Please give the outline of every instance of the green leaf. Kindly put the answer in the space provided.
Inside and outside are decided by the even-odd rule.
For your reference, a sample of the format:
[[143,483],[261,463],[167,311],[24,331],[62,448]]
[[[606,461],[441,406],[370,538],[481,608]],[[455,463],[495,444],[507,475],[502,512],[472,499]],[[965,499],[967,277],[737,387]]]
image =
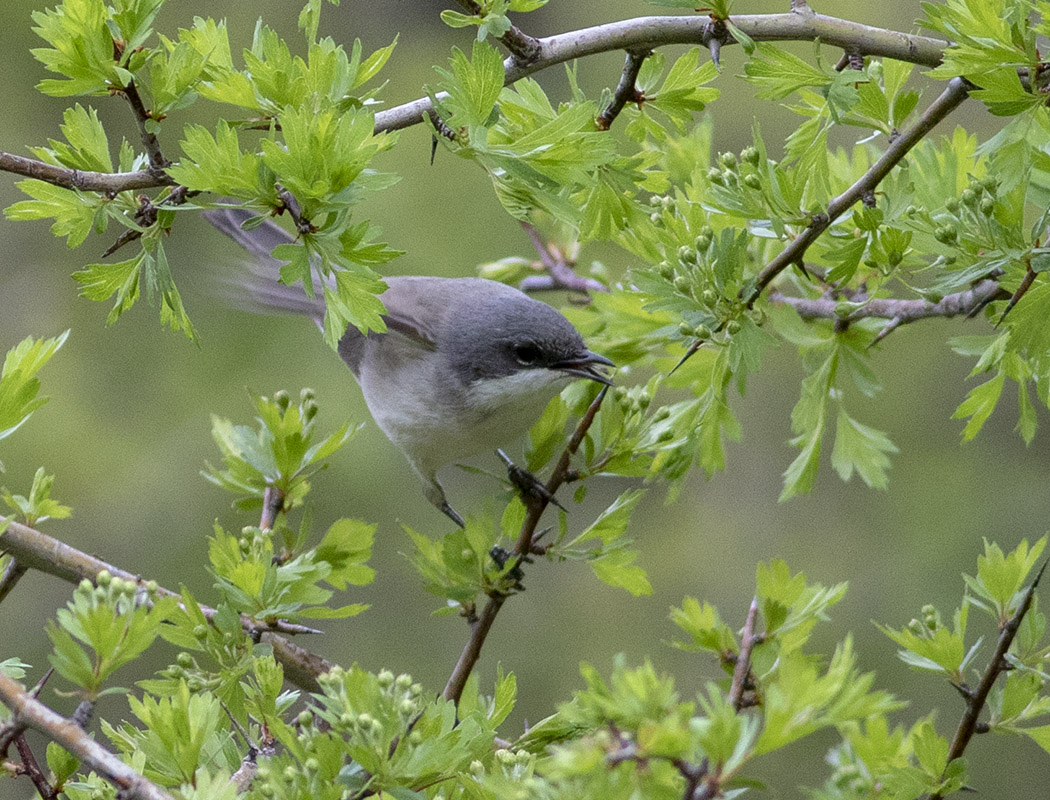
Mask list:
[[844,408],[840,404],[836,428],[836,436],[832,456],[832,466],[843,480],[850,480],[855,469],[867,486],[884,490],[888,484],[888,477],[886,471],[891,463],[885,454],[898,452],[897,447],[881,432],[856,421],[847,414]]
[[40,407],[47,402],[47,398],[38,396],[40,385],[36,374],[65,342],[69,334],[68,330],[58,337],[35,340],[29,336],[6,353],[0,376],[0,440],[10,436]]
[[11,508],[18,512],[27,526],[34,527],[38,524],[52,518],[57,519],[69,518],[72,513],[72,508],[60,504],[51,498],[50,493],[55,477],[47,474],[41,466],[35,474],[29,496],[14,495],[5,487],[0,489],[0,498]]
[[71,248],[79,247],[93,228],[105,230],[105,218],[100,215],[103,202],[100,197],[65,189],[37,179],[27,179],[16,183],[17,188],[32,199],[14,203],[5,209],[5,216],[12,220],[32,220],[54,218],[50,233],[58,237],[67,236],[67,245]]
[[32,18],[36,26],[32,30],[52,47],[32,49],[33,56],[44,65],[47,70],[62,75],[64,79],[45,79],[36,86],[42,93],[57,97],[89,94],[104,95],[112,88],[122,88],[124,84],[114,58],[114,40],[108,26],[109,12],[103,0],[65,0],[53,9],[33,12]]
[[442,106],[450,113],[446,123],[453,128],[460,127],[482,126],[487,123],[504,85],[504,73],[502,59],[498,51],[491,45],[475,40],[470,61],[459,48],[454,48],[451,59],[451,70],[437,69],[442,78],[442,88],[449,93],[449,97],[442,101]]
[[605,551],[600,555],[590,561],[591,568],[599,579],[608,585],[624,589],[635,596],[652,595],[652,587],[644,570],[633,563],[637,558],[639,552],[620,548]]
[[767,42],[757,42],[755,54],[745,67],[745,78],[759,87],[755,97],[762,99],[781,99],[804,87],[822,87],[831,83],[831,79],[820,70],[797,56]]
[[375,575],[374,569],[365,565],[371,554],[376,525],[349,519],[342,519],[333,523],[316,549],[316,558],[328,563],[333,570],[325,580],[337,589],[343,589],[348,585],[362,586],[371,583]]
[[72,278],[81,284],[80,295],[94,301],[105,301],[115,295],[116,299],[107,319],[107,324],[112,325],[125,312],[132,307],[139,297],[141,268],[146,255],[144,250],[135,256],[122,262],[89,264],[84,269],[74,273]]
[[952,419],[970,418],[963,431],[963,441],[969,441],[973,439],[993,412],[1001,395],[1006,377],[1001,373],[994,378],[970,390],[967,397],[952,415]]

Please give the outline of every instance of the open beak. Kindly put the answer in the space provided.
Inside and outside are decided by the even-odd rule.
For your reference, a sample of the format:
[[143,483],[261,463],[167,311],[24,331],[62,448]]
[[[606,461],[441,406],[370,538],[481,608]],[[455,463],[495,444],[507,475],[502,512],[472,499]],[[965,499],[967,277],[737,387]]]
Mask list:
[[573,376],[589,379],[610,386],[614,385],[612,380],[597,369],[595,365],[601,365],[609,367],[616,367],[613,362],[601,355],[586,350],[578,357],[552,364],[549,368],[560,371]]

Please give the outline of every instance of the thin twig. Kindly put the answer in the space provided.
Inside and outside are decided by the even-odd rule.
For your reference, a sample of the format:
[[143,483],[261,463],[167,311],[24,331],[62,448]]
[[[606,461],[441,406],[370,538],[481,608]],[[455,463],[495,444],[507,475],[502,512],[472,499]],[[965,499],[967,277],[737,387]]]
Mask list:
[[[69,546],[32,528],[10,520],[8,527],[0,537],[0,548],[12,555],[28,569],[34,569],[52,575],[75,585],[84,579],[94,580],[101,570],[107,570],[114,576],[141,584],[146,583],[140,577]],[[279,620],[271,623],[253,620],[242,614],[242,627],[248,632],[262,632],[261,640],[274,648],[275,656],[284,668],[286,679],[307,691],[318,691],[317,676],[331,669],[332,663],[289,641],[279,634],[292,635],[321,632],[315,628]],[[214,617],[217,610],[201,604],[201,612],[210,622]],[[181,597],[176,593],[159,586],[156,593],[160,596]]]
[[757,277],[750,296],[746,298],[748,305],[752,305],[768,284],[787,267],[801,262],[807,249],[834,221],[879,184],[916,144],[923,140],[934,127],[967,98],[972,85],[961,78],[954,78],[915,124],[902,133],[887,149],[880,159],[850,187],[831,201],[825,211],[812,216],[810,224],[773,259],[763,269]]
[[13,679],[0,672],[0,701],[9,708],[20,725],[38,731],[57,743],[77,758],[89,769],[93,770],[117,787],[121,797],[131,800],[172,800],[171,796],[100,745],[72,721],[58,714],[32,697]]
[[264,493],[263,502],[263,507],[259,524],[259,528],[264,531],[272,530],[278,516],[284,509],[285,493],[280,489],[274,486],[267,486]]
[[[542,47],[540,40],[526,34],[515,25],[511,25],[510,29],[498,39],[511,53],[514,58],[524,63],[530,63],[539,57]],[[478,15],[482,9],[475,0],[457,0],[458,4],[473,15]]]
[[58,794],[55,789],[49,782],[43,773],[23,734],[21,734],[15,739],[15,744],[22,762],[25,773],[29,776],[42,800],[57,800]]
[[590,291],[600,291],[607,292],[608,288],[596,280],[577,275],[565,255],[560,249],[545,243],[533,225],[526,221],[521,221],[521,226],[526,232],[539,255],[541,263],[548,274],[544,276],[528,276],[520,282],[519,287],[525,293],[552,290],[566,290],[586,294]]
[[313,225],[311,221],[303,216],[300,204],[293,194],[284,187],[277,185],[277,196],[281,201],[283,205],[283,209],[287,211],[293,222],[297,230],[301,234],[313,233],[317,231],[317,227]]
[[1001,326],[1006,317],[1028,291],[1033,284],[1037,276],[1030,263],[1026,264],[1026,271],[1025,275],[1015,291],[1010,298],[1001,315],[996,323],[995,327]]
[[729,695],[729,699],[738,713],[746,706],[744,693],[748,685],[751,665],[751,656],[754,646],[762,640],[762,634],[755,634],[755,627],[758,611],[758,598],[754,597],[751,603],[742,632],[740,650],[735,663]]
[[[443,697],[458,704],[467,681],[480,656],[481,650],[493,623],[507,597],[504,593],[493,593],[489,598],[480,615],[471,622],[470,636],[443,691]],[[603,387],[589,407],[564,450],[545,487],[547,495],[553,496],[569,477],[571,461],[587,433],[607,393],[608,387]],[[539,494],[523,497],[527,514],[512,554],[520,557],[529,555],[532,550],[533,538],[540,518],[549,503]]]
[[166,173],[147,170],[128,172],[106,173],[69,169],[5,152],[0,152],[0,171],[8,172],[43,181],[64,188],[73,190],[99,192],[111,196],[123,191],[136,191],[176,184]]
[[[1050,561],[1048,558],[1043,564],[1032,583],[1027,590],[1018,609],[1001,629],[996,648],[979,684],[967,701],[966,708],[950,745],[946,763],[949,764],[963,755],[970,740],[979,727],[978,718],[997,679],[1008,667],[1005,657],[1016,636],[1022,622],[1032,605],[1036,589]],[[941,800],[942,795],[938,792],[930,796],[929,800]]]
[[2,602],[14,588],[27,571],[28,568],[20,564],[17,559],[12,558],[7,565],[2,575],[0,575],[0,602]]
[[134,81],[132,79],[124,88],[122,92],[133,109],[139,128],[141,140],[148,157],[151,169],[159,173],[171,163],[163,155],[156,135],[148,129],[148,124],[152,118],[142,101]]
[[599,130],[609,130],[613,122],[628,102],[640,104],[645,99],[644,94],[637,89],[636,82],[641,68],[645,60],[653,52],[649,50],[627,52],[621,78],[615,90],[611,101],[596,118],[596,124]]

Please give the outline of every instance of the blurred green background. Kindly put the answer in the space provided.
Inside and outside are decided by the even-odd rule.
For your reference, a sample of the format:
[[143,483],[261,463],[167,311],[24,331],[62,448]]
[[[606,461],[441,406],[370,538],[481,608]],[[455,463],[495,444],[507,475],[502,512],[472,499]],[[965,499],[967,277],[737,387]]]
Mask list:
[[[1013,430],[1017,418],[1009,397],[973,444],[960,445],[962,423],[949,418],[966,393],[968,365],[944,344],[950,334],[988,332],[986,322],[932,322],[900,329],[872,357],[885,389],[874,401],[853,400],[850,407],[864,422],[888,432],[899,447],[885,494],[838,480],[825,463],[813,495],[778,504],[782,473],[797,452],[786,444],[802,371],[792,350],[780,347],[734,406],[743,423],[744,442],[728,446],[729,471],[710,480],[694,474],[678,502],[668,507],[655,487],[636,513],[634,529],[655,593],[639,600],[598,583],[584,565],[536,565],[527,571],[528,592],[506,604],[479,664],[484,685],[491,685],[497,662],[518,675],[520,702],[504,733],[514,737],[526,720],[538,721],[579,686],[578,663],[585,659],[607,673],[616,652],[675,674],[684,697],[721,676],[714,662],[666,647],[675,634],[667,609],[688,594],[713,602],[732,625],[743,623],[757,562],[777,557],[825,584],[849,580],[850,590],[814,643],[828,648],[852,629],[863,667],[913,705],[895,718],[904,725],[939,706],[938,730],[950,736],[963,709],[953,688],[908,670],[870,620],[900,627],[930,601],[950,615],[986,536],[1008,547],[1047,530],[1049,458],[1045,431],[1027,448]],[[173,271],[202,338],[200,347],[162,329],[144,302],[111,329],[104,326],[107,307],[79,299],[70,272],[100,257],[112,234],[70,251],[41,224],[0,221],[0,352],[28,335],[54,335],[72,326],[70,341],[43,373],[44,390],[53,400],[3,446],[4,485],[23,494],[40,464],[57,474],[54,496],[74,507],[74,519],[44,525],[45,532],[173,588],[184,582],[204,602],[212,598],[206,566],[206,536],[215,520],[232,529],[252,521],[232,511],[227,496],[198,477],[204,462],[219,460],[209,434],[211,413],[248,422],[250,393],[314,386],[319,396],[322,429],[369,416],[349,373],[306,320],[258,317],[231,311],[211,294],[210,272],[239,258],[234,246],[197,219],[186,217],[167,245]],[[401,456],[370,423],[315,481],[316,526],[322,529],[341,515],[377,522],[376,582],[345,599],[373,604],[357,619],[328,623],[326,634],[304,643],[334,660],[407,672],[440,691],[467,636],[463,620],[429,616],[439,601],[426,593],[402,554],[410,547],[401,522],[435,536],[449,527],[425,500]],[[499,209],[486,176],[442,151],[430,167],[430,135],[418,125],[378,165],[403,176],[364,210],[405,255],[390,265],[389,274],[473,275],[477,264],[506,255],[534,255],[519,226]],[[400,35],[383,97],[390,104],[416,98],[452,45],[469,46],[469,32],[447,30],[436,16],[445,3],[404,0],[371,3],[344,0],[340,8],[325,7],[322,30],[345,42],[360,36],[368,52]],[[0,37],[7,112],[0,123],[0,149],[17,153],[57,135],[65,103],[34,92],[45,71],[30,55],[33,0],[5,0]],[[980,737],[971,744],[972,785],[988,797],[1045,798],[1050,758],[1026,737]],[[0,608],[0,659],[16,655],[42,669],[48,649],[43,624],[69,596],[71,586],[31,573]],[[712,106],[717,149],[738,151],[747,143],[753,114],[761,120],[767,142],[781,141],[798,119],[773,103],[752,103],[752,91],[740,79],[742,52],[724,51],[723,98]],[[276,0],[248,4],[181,0],[164,8],[158,27],[169,33],[198,14],[227,18],[235,48],[248,45],[258,15],[292,38],[300,3]],[[775,798],[798,797],[829,774],[822,757],[833,738],[809,738],[754,770]],[[662,10],[635,0],[554,2],[521,23],[535,36]],[[917,30],[918,2],[814,2],[819,11],[905,31]],[[458,509],[479,511],[492,484],[451,468],[442,477]],[[595,90],[617,82],[623,58],[611,53],[580,64],[584,87]],[[120,100],[95,99],[113,140],[137,137],[131,115]],[[628,483],[595,484],[587,504],[570,515],[570,525],[583,525]],[[995,127],[975,101],[949,120],[986,134]],[[633,260],[614,247],[585,250],[619,275]],[[733,13],[779,12],[789,3],[737,1]],[[564,96],[564,72],[556,68],[540,78],[555,97]],[[5,206],[21,197],[10,175],[0,177],[0,202]],[[178,117],[160,135],[167,154],[177,154]],[[32,796],[25,784],[4,783],[0,796]],[[940,88],[920,78],[927,103]],[[173,656],[161,646],[152,668]],[[145,675],[119,672],[125,686]],[[118,712],[125,701],[110,697],[107,708]]]

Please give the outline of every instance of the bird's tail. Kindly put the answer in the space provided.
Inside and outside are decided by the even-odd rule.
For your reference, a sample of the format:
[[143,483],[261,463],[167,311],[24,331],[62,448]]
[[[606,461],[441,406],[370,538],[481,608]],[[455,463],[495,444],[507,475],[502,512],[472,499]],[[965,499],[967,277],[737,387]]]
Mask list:
[[281,314],[292,313],[310,317],[321,327],[325,312],[320,285],[315,284],[314,298],[308,297],[300,285],[287,286],[279,281],[281,263],[270,255],[276,246],[293,242],[292,236],[271,219],[266,219],[259,225],[250,229],[242,227],[246,221],[258,215],[245,208],[219,208],[206,211],[202,214],[211,224],[245,248],[252,257],[245,265],[245,272],[223,279],[223,291],[231,305],[242,310],[258,313]]

